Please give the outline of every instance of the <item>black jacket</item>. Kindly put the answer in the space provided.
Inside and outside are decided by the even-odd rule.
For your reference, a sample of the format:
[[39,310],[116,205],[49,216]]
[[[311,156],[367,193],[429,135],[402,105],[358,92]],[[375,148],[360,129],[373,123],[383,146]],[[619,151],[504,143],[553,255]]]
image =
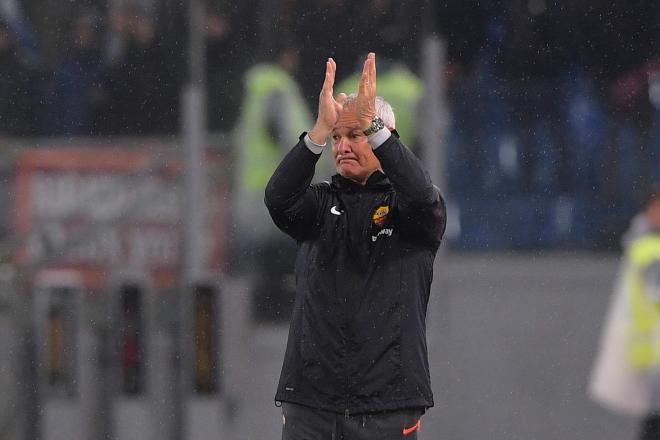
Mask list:
[[446,213],[443,199],[416,157],[393,135],[374,151],[385,173],[375,172],[363,186],[335,174],[331,183],[311,184],[315,164],[319,157],[309,150],[302,139],[285,157],[271,178],[266,189],[265,202],[276,225],[298,241],[300,246],[295,265],[296,279],[296,296],[283,367],[275,400],[295,403],[342,413],[357,413],[433,406],[426,347],[425,320],[433,269],[433,261],[445,228]]

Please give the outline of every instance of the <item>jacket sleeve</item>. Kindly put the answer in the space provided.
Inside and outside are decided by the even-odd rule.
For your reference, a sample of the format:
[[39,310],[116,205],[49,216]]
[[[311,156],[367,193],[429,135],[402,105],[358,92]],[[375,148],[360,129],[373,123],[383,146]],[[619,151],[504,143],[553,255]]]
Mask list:
[[274,222],[281,230],[299,241],[304,240],[313,232],[317,217],[318,208],[318,191],[316,187],[310,185],[313,177],[316,163],[320,156],[309,150],[303,140],[306,133],[300,136],[300,141],[285,156],[276,169],[266,186],[264,202]]
[[423,167],[419,159],[406,147],[402,144],[397,135],[393,134],[381,145],[373,150],[379,160],[384,171],[394,187],[396,195],[396,206],[399,212],[399,220],[405,225],[407,230],[420,235],[424,240],[428,240],[431,245],[437,248],[440,244],[446,227],[446,206],[439,189],[432,182],[427,172]]

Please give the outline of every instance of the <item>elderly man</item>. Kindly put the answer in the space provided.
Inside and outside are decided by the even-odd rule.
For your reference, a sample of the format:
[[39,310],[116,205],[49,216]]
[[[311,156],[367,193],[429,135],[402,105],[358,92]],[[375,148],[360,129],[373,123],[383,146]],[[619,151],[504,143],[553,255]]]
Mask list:
[[[371,52],[365,60],[357,96],[333,95],[336,66],[333,59],[328,59],[316,124],[284,158],[267,184],[265,201],[276,226],[299,242],[296,270],[296,296],[283,367],[275,400],[283,409],[283,439],[339,439],[352,440],[417,438],[422,414],[433,405],[426,348],[425,322],[434,258],[444,232],[446,217],[444,201],[417,158],[398,140],[392,107],[376,95],[376,56]],[[331,137],[333,158],[338,172],[329,183],[311,184],[315,165],[325,147],[327,137]]]

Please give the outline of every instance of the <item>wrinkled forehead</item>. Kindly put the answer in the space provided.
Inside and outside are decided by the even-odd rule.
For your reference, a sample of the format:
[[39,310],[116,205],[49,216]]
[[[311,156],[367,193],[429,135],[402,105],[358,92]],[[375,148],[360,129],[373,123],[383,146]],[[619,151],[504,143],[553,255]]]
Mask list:
[[348,104],[350,105],[345,105],[339,115],[338,119],[333,128],[334,129],[354,129],[360,127],[359,121],[357,115],[357,107],[353,104]]

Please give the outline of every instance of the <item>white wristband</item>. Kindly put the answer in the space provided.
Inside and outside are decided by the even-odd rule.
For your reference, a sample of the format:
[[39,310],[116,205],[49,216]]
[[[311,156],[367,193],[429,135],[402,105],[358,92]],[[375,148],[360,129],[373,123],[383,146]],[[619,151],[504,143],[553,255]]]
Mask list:
[[368,136],[368,142],[371,146],[373,150],[377,149],[381,145],[391,136],[391,131],[387,128],[383,128],[378,131]]
[[306,134],[304,138],[304,142],[308,149],[313,153],[319,155],[322,153],[324,149],[327,144],[327,141],[322,145],[317,144],[313,141],[311,139],[309,135],[310,134]]

